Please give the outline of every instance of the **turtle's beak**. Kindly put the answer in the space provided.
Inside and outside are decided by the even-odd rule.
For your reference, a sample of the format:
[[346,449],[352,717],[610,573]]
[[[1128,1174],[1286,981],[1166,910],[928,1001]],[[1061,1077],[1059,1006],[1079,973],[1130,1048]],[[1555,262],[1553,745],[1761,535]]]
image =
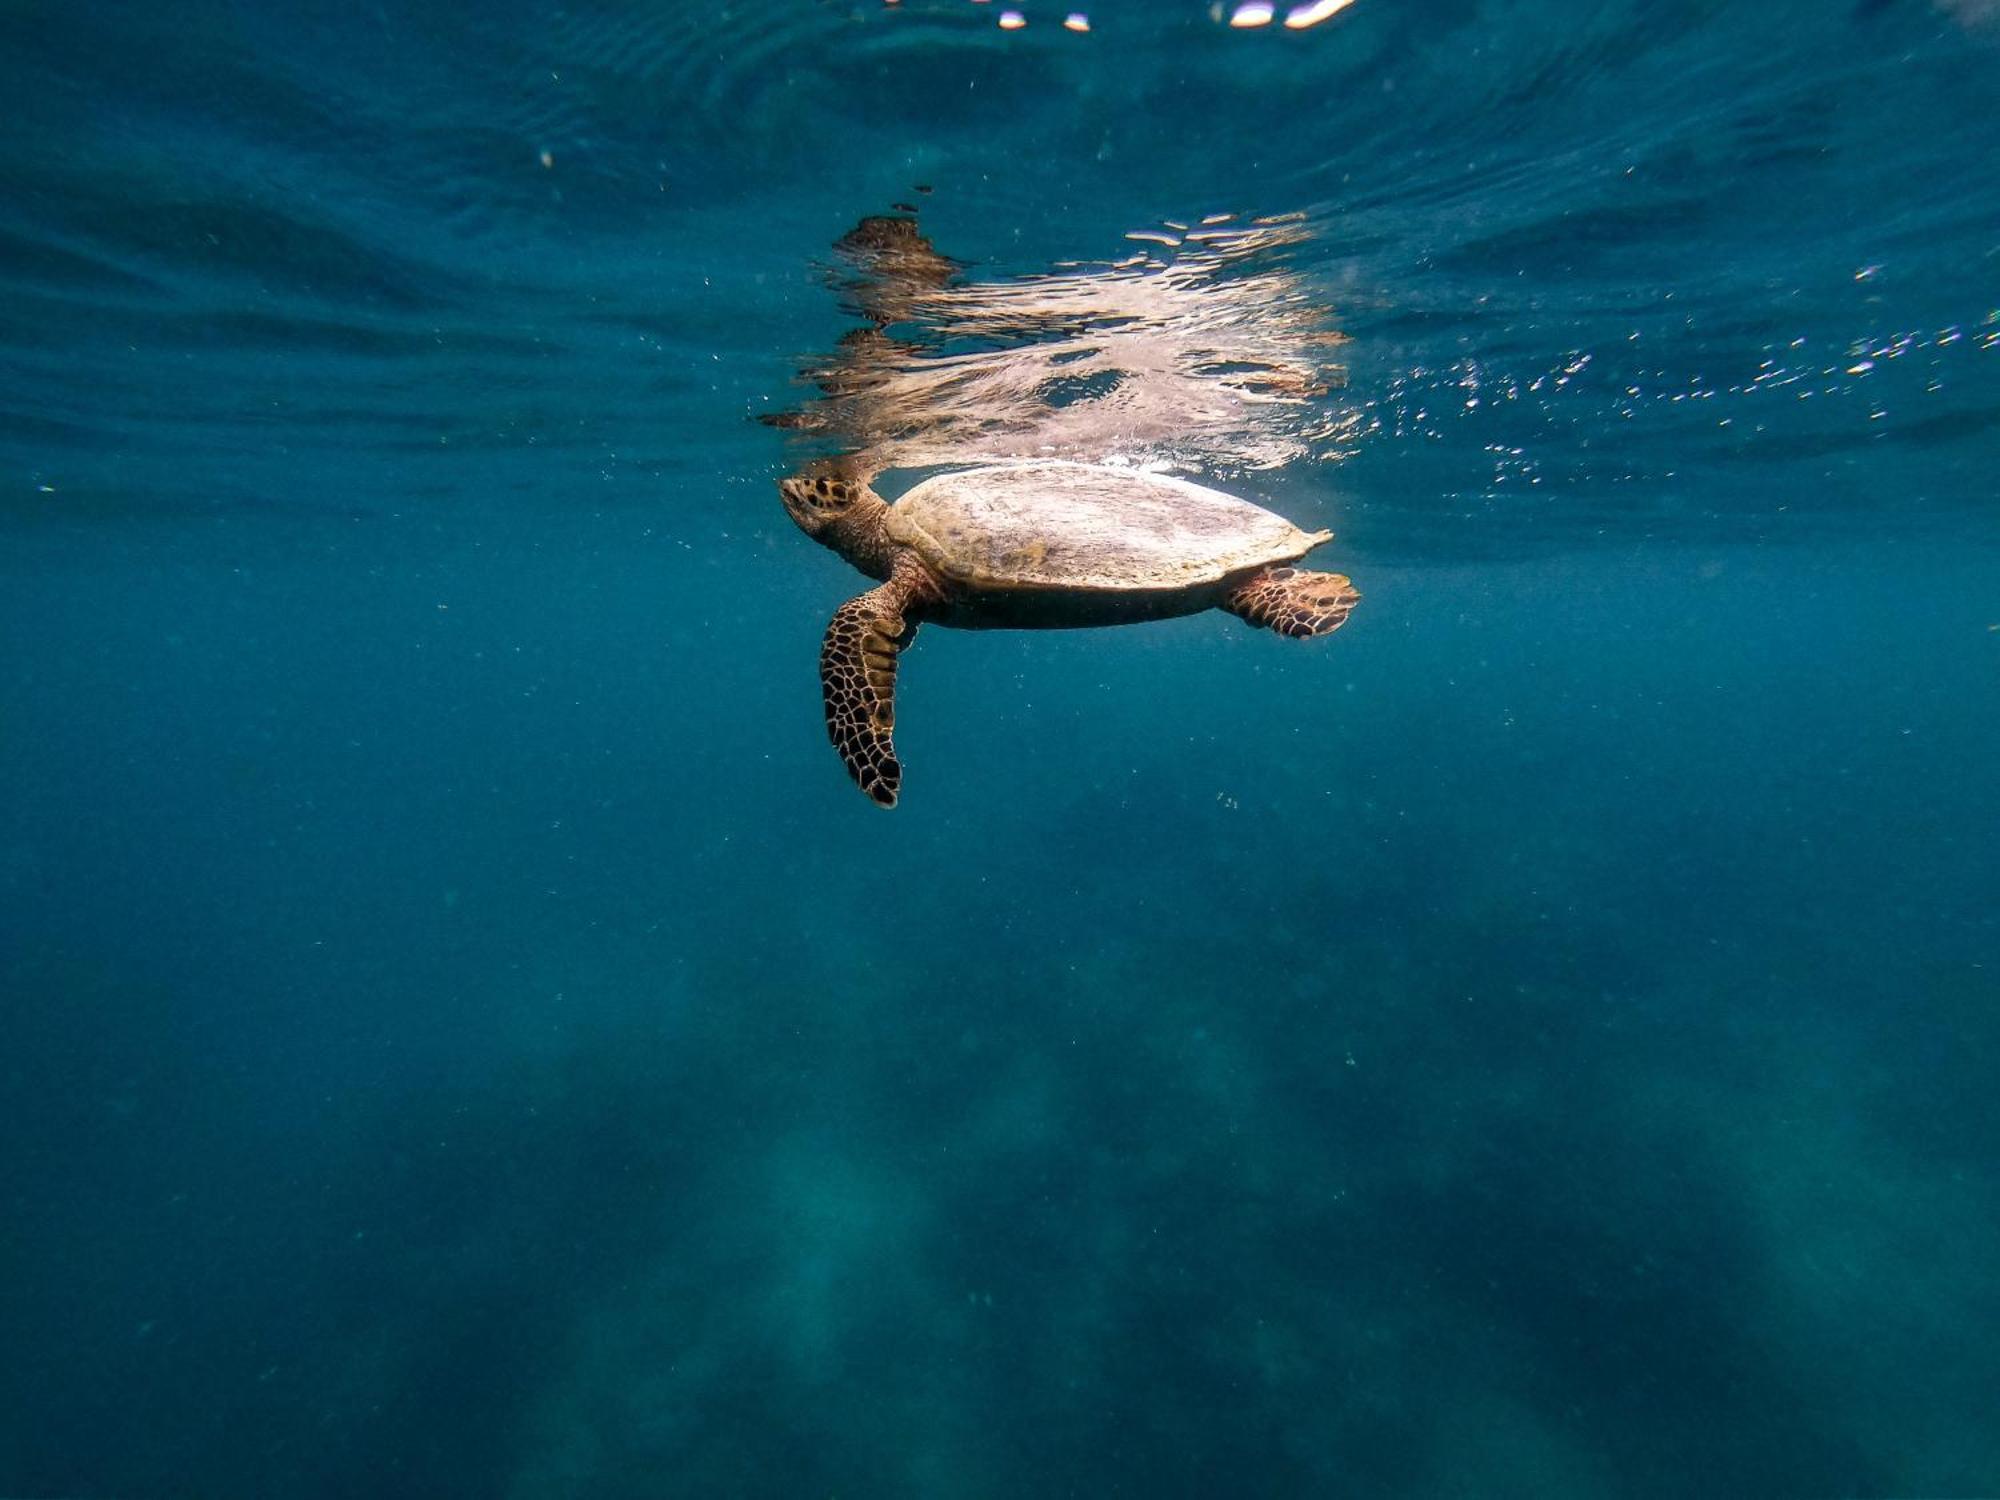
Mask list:
[[779,480],[778,486],[785,509],[796,524],[809,535],[816,537],[825,518],[820,509],[811,503],[804,488],[806,482],[795,476]]

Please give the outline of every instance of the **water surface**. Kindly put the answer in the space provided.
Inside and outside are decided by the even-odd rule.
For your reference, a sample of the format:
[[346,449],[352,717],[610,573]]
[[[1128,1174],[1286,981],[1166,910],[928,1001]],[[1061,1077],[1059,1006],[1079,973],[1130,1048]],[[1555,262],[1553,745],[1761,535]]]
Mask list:
[[[0,1491],[52,1495],[1984,1494],[2000,1488],[1995,1069],[2000,1066],[2000,566],[1996,566],[2000,15],[1985,3],[1355,3],[1313,26],[1236,26],[1199,3],[1028,8],[1014,30],[987,4],[214,4],[25,4],[0,17],[12,140],[0,164],[0,1148]],[[1044,444],[1202,477],[1339,535],[1320,556],[1366,594],[1339,635],[1301,646],[1211,615],[1110,632],[925,633],[902,667],[903,806],[874,810],[824,743],[814,664],[826,616],[863,581],[789,525],[772,482],[797,464],[871,443],[902,470]],[[872,305],[837,243],[872,214],[912,219],[949,266],[944,308]],[[898,376],[903,405],[823,399],[842,372]]]

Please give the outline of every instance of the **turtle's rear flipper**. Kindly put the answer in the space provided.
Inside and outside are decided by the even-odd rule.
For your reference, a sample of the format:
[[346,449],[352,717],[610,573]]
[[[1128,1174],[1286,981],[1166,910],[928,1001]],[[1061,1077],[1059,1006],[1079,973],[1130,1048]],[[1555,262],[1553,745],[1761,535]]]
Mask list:
[[1308,638],[1328,634],[1341,626],[1361,596],[1344,575],[1281,566],[1266,569],[1237,586],[1222,602],[1222,607],[1250,623],[1292,638]]
[[913,601],[906,579],[898,577],[849,601],[836,612],[825,635],[821,653],[821,671],[828,735],[856,783],[879,807],[893,807],[897,802],[902,772],[893,744],[894,696],[898,654],[916,634],[916,620],[905,616]]

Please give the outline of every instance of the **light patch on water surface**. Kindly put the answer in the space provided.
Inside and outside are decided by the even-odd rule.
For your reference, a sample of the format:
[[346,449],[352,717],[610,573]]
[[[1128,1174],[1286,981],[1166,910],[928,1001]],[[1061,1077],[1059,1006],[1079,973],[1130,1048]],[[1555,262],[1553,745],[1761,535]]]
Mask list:
[[1288,12],[1284,24],[1288,29],[1305,29],[1322,23],[1349,7],[1354,0],[1312,0],[1312,3],[1296,5]]
[[[1227,12],[1221,4],[1211,6],[1210,17],[1218,23],[1226,19],[1229,26],[1238,29],[1256,29],[1270,25],[1277,13],[1274,0],[1244,0]],[[1303,30],[1318,25],[1349,7],[1354,0],[1305,0],[1305,3],[1293,4],[1286,13],[1283,25],[1288,29]]]

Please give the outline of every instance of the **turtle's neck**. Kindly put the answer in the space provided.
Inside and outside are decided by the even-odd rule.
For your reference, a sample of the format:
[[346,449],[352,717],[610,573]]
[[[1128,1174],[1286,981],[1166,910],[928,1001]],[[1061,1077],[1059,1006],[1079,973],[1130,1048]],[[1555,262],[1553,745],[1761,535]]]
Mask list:
[[895,543],[887,536],[886,523],[890,507],[870,488],[862,485],[860,496],[841,518],[826,528],[819,539],[865,575],[880,580],[887,580],[894,570]]

